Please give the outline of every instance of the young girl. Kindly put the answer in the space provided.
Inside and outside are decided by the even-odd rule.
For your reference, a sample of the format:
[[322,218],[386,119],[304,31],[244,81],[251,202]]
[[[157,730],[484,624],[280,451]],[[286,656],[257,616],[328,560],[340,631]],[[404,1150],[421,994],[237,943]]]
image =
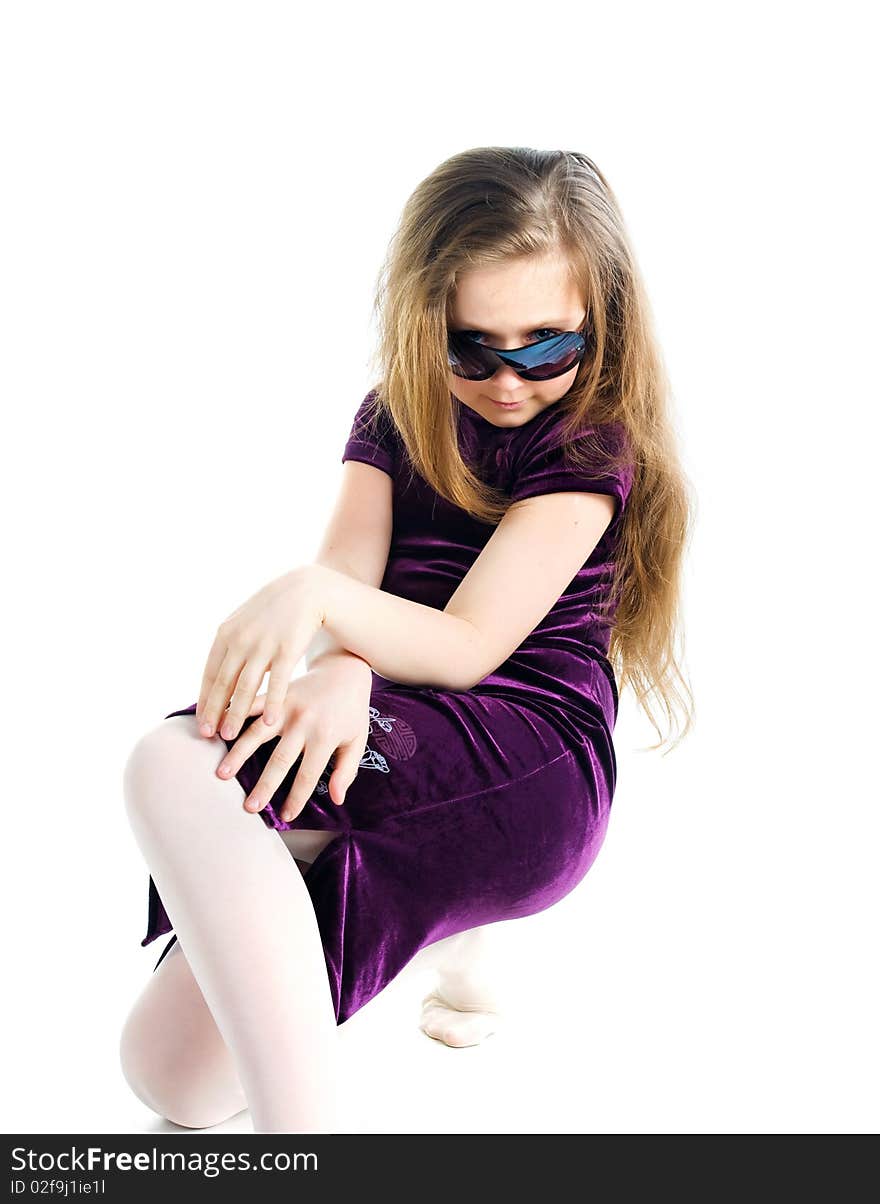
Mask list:
[[[616,199],[600,170],[583,154],[494,147],[469,150],[439,165],[406,203],[378,293],[380,384],[363,398],[344,449],[341,492],[318,556],[265,587],[220,625],[207,661],[198,702],[173,712],[135,744],[123,776],[127,813],[150,871],[147,944],[175,929],[122,1030],[123,1072],[135,1093],[156,1112],[186,1127],[211,1127],[249,1106],[256,1132],[333,1130],[337,1027],[382,990],[420,950],[443,941],[438,986],[423,1001],[421,1028],[451,1046],[474,1044],[491,1032],[499,1004],[484,955],[497,922],[534,914],[562,899],[584,878],[604,839],[617,775],[613,742],[620,684],[630,683],[659,733],[648,695],[691,718],[674,646],[690,506],[669,417],[667,386],[644,291]],[[291,679],[302,656],[308,671]]]

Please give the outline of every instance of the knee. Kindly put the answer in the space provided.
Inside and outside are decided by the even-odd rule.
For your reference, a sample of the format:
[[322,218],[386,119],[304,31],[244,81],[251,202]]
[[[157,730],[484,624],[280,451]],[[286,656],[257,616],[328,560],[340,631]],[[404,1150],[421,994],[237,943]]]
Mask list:
[[232,1092],[223,1098],[212,1099],[199,1080],[196,1071],[189,1077],[184,1057],[171,1058],[173,1047],[163,1049],[162,1044],[151,1038],[151,1027],[145,1021],[140,1009],[136,1007],[124,1025],[119,1044],[119,1059],[123,1077],[135,1096],[147,1107],[164,1119],[183,1127],[193,1129],[209,1128],[228,1120],[247,1106],[242,1092]]
[[136,742],[130,751],[123,770],[123,793],[127,815],[131,821],[155,820],[159,809],[166,804],[167,794],[165,789],[169,760],[175,756],[176,750],[172,743],[175,734],[160,725],[144,733]]
[[126,1082],[137,1098],[149,1108],[161,1115],[162,1111],[156,1090],[155,1059],[151,1060],[140,1016],[140,1007],[136,1006],[128,1017],[121,1033],[118,1052],[121,1071]]
[[180,818],[180,795],[189,785],[196,786],[219,762],[226,747],[218,736],[209,742],[197,734],[194,716],[177,716],[168,719],[143,734],[130,750],[123,771],[123,795],[127,814],[132,823],[148,823],[152,826]]

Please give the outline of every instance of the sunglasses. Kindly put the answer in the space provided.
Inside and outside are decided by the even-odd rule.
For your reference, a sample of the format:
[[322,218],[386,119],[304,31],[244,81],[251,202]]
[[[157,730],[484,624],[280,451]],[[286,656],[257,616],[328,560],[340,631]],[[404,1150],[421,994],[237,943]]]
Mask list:
[[553,379],[569,371],[581,361],[586,351],[586,339],[581,332],[565,332],[551,336],[520,348],[496,351],[480,343],[474,336],[464,332],[448,332],[448,357],[451,370],[456,376],[473,381],[487,380],[503,365],[511,367],[522,379],[530,381],[544,381]]

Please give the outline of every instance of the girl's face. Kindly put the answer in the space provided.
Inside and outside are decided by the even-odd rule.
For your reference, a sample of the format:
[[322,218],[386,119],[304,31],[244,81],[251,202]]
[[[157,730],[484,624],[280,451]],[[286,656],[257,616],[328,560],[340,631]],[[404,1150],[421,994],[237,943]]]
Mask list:
[[[532,256],[462,273],[450,302],[448,329],[453,332],[465,331],[479,335],[480,341],[494,349],[518,348],[554,333],[581,330],[586,317],[586,307],[561,255]],[[564,396],[574,383],[578,368],[577,363],[568,373],[545,382],[527,382],[504,364],[485,381],[468,381],[449,372],[449,386],[454,397],[494,425],[513,428],[522,425]]]

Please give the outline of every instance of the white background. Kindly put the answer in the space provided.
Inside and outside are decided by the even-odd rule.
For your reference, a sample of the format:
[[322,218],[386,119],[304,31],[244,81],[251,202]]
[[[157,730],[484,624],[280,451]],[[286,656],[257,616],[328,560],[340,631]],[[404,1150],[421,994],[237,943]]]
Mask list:
[[[878,1129],[876,669],[877,212],[874,65],[865,4],[459,4],[423,7],[161,2],[117,3],[5,3],[0,23],[4,587],[4,1085],[0,1123],[6,1132],[187,1132],[160,1119],[132,1095],[118,1068],[118,1033],[165,940],[144,949],[147,871],[122,810],[121,770],[138,735],[194,700],[217,623],[269,579],[313,556],[341,475],[340,450],[370,379],[372,286],[401,208],[414,186],[446,157],[473,145],[577,148],[595,158],[619,197],[651,299],[672,383],[682,459],[698,500],[685,592],[686,664],[698,706],[695,732],[667,758],[644,750],[654,731],[625,695],[616,732],[619,781],[608,841],[582,886],[556,907],[520,922],[525,989],[512,1000],[510,1025],[476,1049],[451,1050],[419,1032],[420,970],[416,962],[339,1031],[347,1049],[346,1132],[869,1132]],[[225,1128],[252,1132],[247,1112]]]

